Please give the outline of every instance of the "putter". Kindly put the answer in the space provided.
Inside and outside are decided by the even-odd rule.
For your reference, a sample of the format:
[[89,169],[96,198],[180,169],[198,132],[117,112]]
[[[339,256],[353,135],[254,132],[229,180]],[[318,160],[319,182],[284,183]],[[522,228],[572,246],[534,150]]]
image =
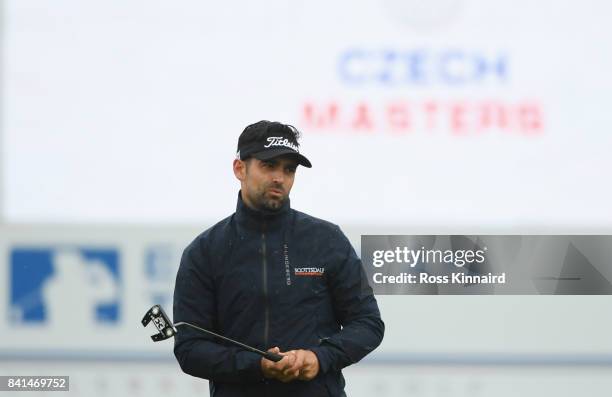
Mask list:
[[150,337],[155,343],[172,337],[179,332],[178,331],[177,326],[188,326],[204,333],[208,334],[262,356],[269,360],[276,362],[280,361],[283,356],[273,353],[263,351],[234,340],[197,326],[186,322],[178,322],[173,324],[160,305],[154,305],[144,316],[141,322],[145,328],[152,320],[158,332]]

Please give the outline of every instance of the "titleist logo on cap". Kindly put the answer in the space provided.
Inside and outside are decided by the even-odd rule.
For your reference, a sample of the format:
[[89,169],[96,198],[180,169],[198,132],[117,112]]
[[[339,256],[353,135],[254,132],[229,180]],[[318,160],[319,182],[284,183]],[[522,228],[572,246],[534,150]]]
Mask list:
[[263,147],[266,148],[273,146],[282,146],[287,147],[293,150],[298,151],[298,147],[287,139],[283,139],[283,137],[268,137],[267,140],[268,144]]

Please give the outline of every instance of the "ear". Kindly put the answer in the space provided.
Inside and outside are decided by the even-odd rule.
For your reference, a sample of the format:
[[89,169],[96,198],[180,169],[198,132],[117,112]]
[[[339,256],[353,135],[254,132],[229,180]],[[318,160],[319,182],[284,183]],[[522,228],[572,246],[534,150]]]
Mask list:
[[235,176],[238,180],[243,181],[246,177],[246,165],[244,161],[238,159],[234,159],[233,162],[233,171]]

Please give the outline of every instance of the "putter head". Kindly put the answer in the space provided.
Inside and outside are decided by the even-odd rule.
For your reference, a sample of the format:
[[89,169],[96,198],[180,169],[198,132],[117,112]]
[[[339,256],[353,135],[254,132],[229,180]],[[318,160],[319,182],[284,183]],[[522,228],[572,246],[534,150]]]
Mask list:
[[155,342],[167,339],[173,336],[177,333],[177,329],[173,325],[169,318],[164,311],[160,305],[155,305],[150,309],[148,310],[141,321],[143,326],[145,327],[152,321],[159,332],[156,334],[151,336],[151,339]]

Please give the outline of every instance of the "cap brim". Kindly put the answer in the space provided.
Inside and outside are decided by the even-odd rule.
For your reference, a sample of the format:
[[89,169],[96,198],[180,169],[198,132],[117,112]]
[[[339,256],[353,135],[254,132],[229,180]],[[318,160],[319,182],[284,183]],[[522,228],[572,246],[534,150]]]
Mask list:
[[311,162],[303,155],[292,150],[288,148],[282,148],[278,148],[265,150],[261,152],[252,154],[252,156],[260,160],[267,160],[284,155],[290,155],[298,160],[298,164],[311,169],[312,165]]

